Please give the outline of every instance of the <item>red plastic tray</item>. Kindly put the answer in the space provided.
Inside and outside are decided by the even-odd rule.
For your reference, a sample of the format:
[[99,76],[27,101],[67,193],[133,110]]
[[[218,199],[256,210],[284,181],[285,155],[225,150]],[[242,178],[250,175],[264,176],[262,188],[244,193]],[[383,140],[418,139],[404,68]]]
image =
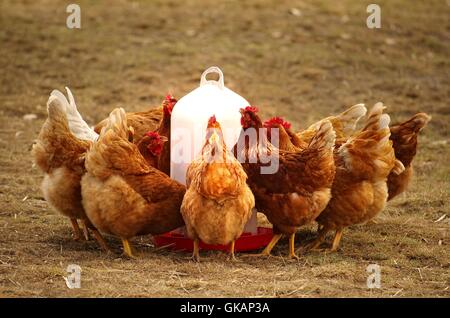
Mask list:
[[[257,234],[252,235],[251,233],[244,233],[235,241],[235,251],[239,252],[259,249],[264,247],[269,243],[273,236],[273,233],[271,228],[258,227]],[[157,247],[165,246],[169,249],[176,250],[180,250],[192,252],[193,250],[193,240],[179,233],[170,232],[161,235],[155,236],[154,241]],[[212,245],[200,242],[199,246],[201,250],[215,250],[228,251],[230,247],[226,245]]]

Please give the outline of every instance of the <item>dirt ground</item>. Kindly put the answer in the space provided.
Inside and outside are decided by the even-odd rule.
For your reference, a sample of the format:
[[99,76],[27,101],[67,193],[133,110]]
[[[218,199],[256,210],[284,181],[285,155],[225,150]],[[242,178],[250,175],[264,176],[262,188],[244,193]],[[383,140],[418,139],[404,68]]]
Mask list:
[[[449,1],[377,1],[382,11],[382,29],[368,29],[366,7],[372,1],[193,1],[77,1],[81,8],[81,30],[71,30],[65,26],[67,1],[22,1],[1,1],[0,11],[0,297],[78,297],[82,296],[209,297],[229,296],[276,297],[450,297],[449,201],[450,187],[449,151],[450,93],[450,36]],[[73,242],[69,221],[50,209],[40,191],[41,173],[31,164],[30,149],[46,116],[46,101],[52,89],[70,87],[86,120],[92,124],[104,118],[114,107],[123,106],[128,112],[157,106],[168,91],[180,98],[198,85],[201,72],[211,65],[219,65],[225,73],[225,84],[259,107],[263,116],[280,115],[291,121],[298,130],[325,116],[341,111],[348,106],[362,102],[370,106],[379,101],[384,101],[394,122],[402,120],[420,110],[434,117],[420,137],[420,147],[415,162],[416,174],[409,191],[390,203],[374,224],[353,227],[345,230],[340,251],[330,254],[311,252],[294,261],[286,259],[288,241],[282,240],[269,260],[240,257],[241,262],[229,263],[224,253],[202,252],[201,264],[190,261],[188,254],[155,249],[149,237],[135,238],[136,247],[143,255],[137,260],[105,255],[94,242]],[[67,289],[64,278],[68,264],[78,264],[82,268],[80,289]],[[369,289],[366,284],[368,264],[378,264],[381,268],[381,289]],[[297,247],[314,235],[315,225],[299,231]],[[108,241],[120,254],[120,240],[107,236]]]

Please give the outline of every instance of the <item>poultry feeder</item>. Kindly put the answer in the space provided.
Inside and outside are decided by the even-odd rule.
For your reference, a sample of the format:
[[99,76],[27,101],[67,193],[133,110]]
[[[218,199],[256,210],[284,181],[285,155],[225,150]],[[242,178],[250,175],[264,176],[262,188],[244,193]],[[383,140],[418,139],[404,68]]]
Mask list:
[[[271,228],[258,227],[256,234],[245,232],[235,241],[235,251],[241,251],[241,252],[254,250],[266,246],[270,241],[273,235]],[[155,236],[154,241],[157,246],[166,246],[171,249],[192,252],[193,250],[193,241],[182,233],[172,231],[172,232],[157,236]],[[200,242],[199,246],[201,250],[215,250],[228,251],[230,246],[222,245],[213,245]]]
[[[171,122],[171,154],[170,177],[186,185],[186,171],[190,163],[201,153],[201,149],[204,143],[208,119],[214,114],[221,125],[226,145],[231,150],[237,142],[241,131],[240,114],[239,109],[250,105],[245,99],[225,86],[223,73],[218,67],[212,66],[201,74],[200,86],[181,98],[177,103],[172,113]],[[254,209],[251,218],[244,228],[244,234],[235,242],[235,251],[248,251],[263,247],[269,243],[272,237],[272,230],[267,228],[257,228],[256,208]],[[155,237],[155,245],[164,246],[177,250],[193,251],[193,241],[186,236],[185,228],[181,228]],[[229,246],[211,245],[200,243],[200,248],[207,250],[226,250]],[[218,80],[208,80],[207,76],[212,73],[218,74]]]

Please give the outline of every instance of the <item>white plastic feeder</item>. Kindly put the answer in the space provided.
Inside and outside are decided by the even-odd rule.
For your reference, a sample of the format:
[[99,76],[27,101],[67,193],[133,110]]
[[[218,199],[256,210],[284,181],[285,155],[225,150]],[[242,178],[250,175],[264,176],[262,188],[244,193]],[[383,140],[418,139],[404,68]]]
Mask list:
[[[178,101],[172,113],[171,120],[171,164],[170,174],[172,178],[183,184],[186,182],[186,170],[190,163],[199,155],[205,141],[205,137],[208,120],[212,115],[215,115],[222,128],[224,139],[229,150],[237,143],[241,129],[240,117],[241,119],[240,109],[250,104],[241,96],[224,86],[224,77],[222,71],[217,67],[214,66],[209,68],[201,74],[200,86],[183,97]],[[254,211],[251,219],[245,228],[245,232],[256,233],[257,229],[256,211]],[[216,73],[220,76],[218,80],[207,80],[206,78],[209,73]]]

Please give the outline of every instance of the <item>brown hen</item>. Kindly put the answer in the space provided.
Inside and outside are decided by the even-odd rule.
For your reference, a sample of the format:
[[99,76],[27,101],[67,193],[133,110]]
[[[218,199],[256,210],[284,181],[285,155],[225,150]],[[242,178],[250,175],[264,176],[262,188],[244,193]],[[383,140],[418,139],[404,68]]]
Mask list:
[[157,132],[149,132],[144,135],[136,145],[142,155],[149,165],[157,169],[158,169],[159,165],[161,161],[160,159],[165,145],[168,141],[168,137],[162,136]]
[[75,137],[70,130],[66,114],[67,110],[65,104],[65,96],[58,92],[62,97],[53,93],[50,97],[47,104],[48,116],[41,130],[35,145],[33,147],[32,152],[36,165],[46,174],[42,183],[42,189],[44,197],[49,204],[56,210],[66,217],[70,218],[76,241],[81,238],[81,232],[77,220],[82,220],[85,238],[88,239],[88,228],[90,229],[102,248],[108,250],[107,246],[100,234],[89,221],[82,206],[81,187],[80,182],[85,170],[84,162],[86,152],[92,143],[91,141],[82,140]]
[[246,182],[247,176],[241,165],[227,149],[223,139],[222,130],[214,116],[209,119],[205,145],[203,146],[201,156],[193,161],[188,167],[186,180],[188,189],[184,198],[181,210],[186,225],[188,236],[194,240],[194,247],[193,258],[199,261],[199,240],[208,244],[216,244],[227,245],[231,243],[230,253],[231,259],[235,259],[234,252],[234,242],[243,233],[244,227],[252,215],[252,210],[255,204],[254,197]]
[[125,254],[133,258],[133,254],[129,239],[135,236],[150,234],[162,234],[178,228],[184,224],[180,211],[182,200],[185,193],[185,187],[179,183],[171,179],[164,173],[150,166],[134,144],[129,141],[129,131],[125,111],[121,109],[115,109],[109,117],[107,125],[102,129],[99,139],[86,154],[86,166],[87,172],[82,179],[82,189],[83,205],[87,215],[91,221],[100,231],[118,236],[122,239]]
[[[129,126],[133,128],[134,134],[132,140],[136,143],[148,132],[157,130],[160,126],[161,121],[164,113],[163,108],[167,101],[167,96],[160,107],[154,108],[147,111],[137,112],[133,112],[127,113],[127,121]],[[97,124],[94,128],[95,132],[99,134],[102,128],[106,126],[108,121],[108,117]]]
[[[289,235],[289,257],[297,258],[294,248],[295,231],[301,226],[313,222],[326,206],[331,196],[331,187],[335,172],[335,167],[333,157],[333,150],[335,139],[335,134],[330,121],[323,121],[312,139],[304,150],[299,152],[288,152],[279,150],[268,142],[266,132],[260,130],[263,126],[255,107],[247,107],[241,110],[241,122],[243,129],[234,150],[241,162],[245,159],[243,166],[248,176],[248,183],[255,197],[257,210],[264,213],[272,224],[275,235],[271,241],[260,255],[270,255],[271,251],[283,234]],[[262,175],[266,154],[278,159],[278,168],[275,173]],[[256,138],[247,138],[252,131],[256,134]]]
[[332,198],[325,209],[316,220],[320,228],[318,238],[309,246],[314,249],[320,245],[329,231],[336,231],[331,251],[335,251],[338,247],[344,228],[352,225],[366,222],[374,217],[384,209],[388,195],[387,188],[387,177],[392,171],[398,174],[402,172],[404,168],[395,158],[392,142],[389,138],[390,132],[388,125],[390,120],[389,116],[383,113],[384,106],[378,102],[371,110],[364,128],[346,141],[343,145],[336,149],[334,155],[336,167],[336,174],[332,188]]

